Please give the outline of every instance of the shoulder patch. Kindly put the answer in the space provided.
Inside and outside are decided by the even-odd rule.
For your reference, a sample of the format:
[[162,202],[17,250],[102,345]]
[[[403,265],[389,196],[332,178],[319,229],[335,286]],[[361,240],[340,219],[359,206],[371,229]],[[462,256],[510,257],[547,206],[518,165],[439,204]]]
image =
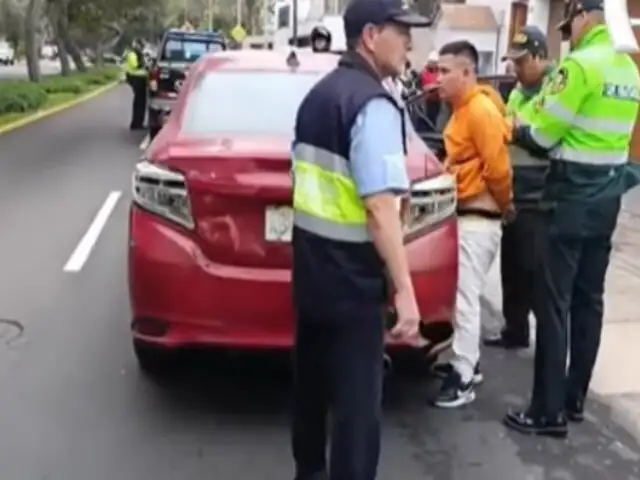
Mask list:
[[557,94],[561,92],[566,88],[568,80],[568,70],[564,67],[560,67],[555,73],[552,78],[549,85],[549,93],[553,95]]

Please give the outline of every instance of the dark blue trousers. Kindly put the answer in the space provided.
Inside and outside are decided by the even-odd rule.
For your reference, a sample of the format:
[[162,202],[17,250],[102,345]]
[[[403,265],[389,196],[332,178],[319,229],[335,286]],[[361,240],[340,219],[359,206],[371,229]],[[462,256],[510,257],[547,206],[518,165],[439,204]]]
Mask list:
[[[611,238],[615,226],[619,205],[614,202],[611,208],[576,212],[588,215],[588,221],[596,221],[598,228],[572,228],[571,222],[578,217],[567,210],[566,215],[550,214],[546,226],[540,271],[536,278],[538,285],[534,302],[534,312],[537,320],[534,374],[534,383],[531,406],[536,413],[553,418],[564,411],[566,405],[586,396],[600,345],[603,315],[603,298],[605,277],[611,252]],[[606,213],[600,223],[593,215],[598,213]],[[566,369],[567,355],[571,365]],[[588,226],[586,222],[580,222],[581,227]]]
[[[312,309],[298,308],[294,356],[294,397],[292,439],[293,453],[296,465],[296,480],[372,480],[376,478],[380,449],[381,428],[384,339],[384,325],[381,305],[362,304],[342,313],[324,312],[322,307]],[[329,430],[331,437],[330,466],[327,470],[326,453]]]

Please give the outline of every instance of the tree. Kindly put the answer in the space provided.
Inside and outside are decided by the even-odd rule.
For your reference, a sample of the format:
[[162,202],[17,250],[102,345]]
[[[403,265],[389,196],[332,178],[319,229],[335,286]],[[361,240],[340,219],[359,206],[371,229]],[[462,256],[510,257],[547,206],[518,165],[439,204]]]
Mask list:
[[0,37],[4,37],[14,50],[17,53],[20,49],[23,36],[24,12],[24,6],[13,0],[0,0]]
[[41,0],[29,0],[26,10],[24,20],[24,32],[25,52],[27,64],[28,74],[30,80],[36,82],[40,81],[41,75],[40,68],[38,40],[37,36],[41,15]]

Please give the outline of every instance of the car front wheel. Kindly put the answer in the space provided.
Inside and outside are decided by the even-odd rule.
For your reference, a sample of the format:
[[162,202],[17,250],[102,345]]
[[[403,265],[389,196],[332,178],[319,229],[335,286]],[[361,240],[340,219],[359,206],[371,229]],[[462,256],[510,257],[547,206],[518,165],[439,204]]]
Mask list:
[[175,365],[175,352],[151,345],[134,339],[133,346],[135,355],[141,370],[147,374],[154,377],[159,377],[167,375]]

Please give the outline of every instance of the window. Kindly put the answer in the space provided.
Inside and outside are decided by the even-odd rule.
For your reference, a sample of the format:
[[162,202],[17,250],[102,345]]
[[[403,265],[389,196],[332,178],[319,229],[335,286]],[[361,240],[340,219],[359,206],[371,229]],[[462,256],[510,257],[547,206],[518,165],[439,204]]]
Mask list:
[[167,39],[162,51],[161,60],[180,62],[195,62],[201,56],[208,52],[212,52],[224,50],[225,46],[222,40],[211,38],[195,36],[186,36],[184,37],[175,37]]
[[289,5],[283,5],[278,10],[277,29],[284,28],[289,28],[290,24],[291,9]]
[[294,127],[297,110],[305,95],[321,77],[322,73],[250,72],[212,72],[205,76],[193,91],[187,103],[183,118],[182,133],[188,136],[198,136],[214,134],[263,134],[292,135]]

